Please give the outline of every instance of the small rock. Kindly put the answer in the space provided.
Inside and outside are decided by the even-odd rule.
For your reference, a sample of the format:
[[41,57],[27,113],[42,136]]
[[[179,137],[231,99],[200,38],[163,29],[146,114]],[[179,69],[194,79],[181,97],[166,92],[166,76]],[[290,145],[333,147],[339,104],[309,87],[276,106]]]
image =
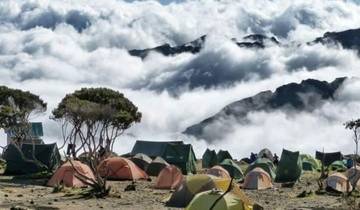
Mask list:
[[52,205],[52,202],[48,202],[48,205]]
[[23,197],[23,195],[22,194],[18,194],[17,197]]
[[34,202],[33,199],[32,201],[31,199],[30,204],[32,204],[33,206]]
[[54,202],[57,202],[59,200],[56,198],[55,197]]
[[4,197],[8,197],[8,194],[4,194]]

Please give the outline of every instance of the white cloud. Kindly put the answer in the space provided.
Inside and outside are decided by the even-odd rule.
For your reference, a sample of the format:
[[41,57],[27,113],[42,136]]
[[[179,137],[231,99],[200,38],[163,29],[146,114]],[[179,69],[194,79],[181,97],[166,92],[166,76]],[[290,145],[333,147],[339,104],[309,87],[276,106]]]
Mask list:
[[[354,51],[326,47],[319,45],[298,47],[296,43],[302,43],[313,40],[327,31],[343,30],[360,26],[360,6],[348,1],[275,1],[263,0],[259,1],[235,0],[216,1],[212,0],[189,0],[182,3],[162,5],[155,1],[138,1],[131,3],[123,1],[110,0],[106,2],[78,0],[63,1],[59,0],[36,0],[29,2],[18,0],[2,0],[0,4],[0,82],[5,85],[31,91],[42,96],[49,104],[49,113],[65,94],[84,86],[107,86],[124,92],[140,109],[144,114],[142,123],[135,126],[129,132],[142,139],[156,139],[186,138],[178,134],[189,126],[217,112],[224,106],[232,102],[268,89],[274,90],[278,86],[291,82],[298,82],[303,79],[312,78],[330,81],[341,76],[360,76],[359,70],[360,64],[359,59]],[[351,153],[351,141],[348,132],[342,128],[342,121],[357,117],[359,102],[357,91],[360,87],[356,82],[349,82],[339,96],[342,102],[338,104],[328,104],[318,110],[314,114],[300,113],[290,118],[281,112],[271,113],[255,113],[251,114],[252,123],[246,126],[235,126],[233,130],[224,137],[224,141],[210,147],[223,147],[231,150],[235,157],[247,155],[250,150],[255,151],[266,145],[278,152],[283,147],[311,152],[324,146],[330,150],[339,148]],[[204,34],[211,34],[204,48],[198,55],[184,54],[171,57],[165,57],[155,53],[143,60],[129,55],[126,50],[152,47],[165,43],[175,45],[190,41]],[[227,40],[234,37],[239,39],[250,33],[261,33],[278,36],[285,47],[271,46],[263,50],[252,50],[239,48]],[[46,141],[57,141],[61,135],[59,126],[45,115],[38,118],[45,120]],[[195,85],[193,90],[187,89],[191,83],[179,79],[188,78],[190,72],[196,71],[200,76],[193,81],[196,84],[219,83],[221,87],[201,88],[205,85]],[[167,92],[153,92],[146,88],[162,86],[160,89],[181,88],[182,95],[174,97]],[[116,149],[120,152],[127,152],[132,145],[134,139],[127,136],[122,141],[126,142]],[[199,156],[205,148],[205,142],[186,139],[194,144]],[[204,81],[203,76],[208,76],[209,81]]]

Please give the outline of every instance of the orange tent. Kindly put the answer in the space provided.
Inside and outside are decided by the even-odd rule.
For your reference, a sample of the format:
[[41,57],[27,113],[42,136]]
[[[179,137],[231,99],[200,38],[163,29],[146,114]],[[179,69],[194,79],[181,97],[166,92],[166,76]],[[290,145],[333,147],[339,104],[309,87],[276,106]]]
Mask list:
[[246,189],[254,189],[259,190],[271,188],[273,187],[271,178],[269,174],[266,171],[259,167],[256,167],[248,173],[247,174],[246,176],[243,184],[242,187]]
[[130,160],[125,158],[119,157],[111,157],[104,160],[99,164],[98,168],[99,172],[102,177],[106,177],[110,179],[123,180],[130,180],[147,179],[148,175],[141,169]]
[[[57,169],[56,171],[49,181],[48,180],[47,186],[55,187],[56,186],[60,184],[64,184],[67,187],[82,187],[87,185],[84,183],[75,176],[79,176],[77,172],[91,179],[95,180],[94,174],[92,172],[89,166],[84,164],[79,161],[72,161],[73,167],[70,162],[67,162]],[[75,168],[76,170],[73,169]]]
[[183,177],[182,173],[180,169],[173,165],[169,165],[162,169],[158,176],[156,180],[155,188],[162,189],[174,189],[178,187],[181,183],[183,179]]
[[222,178],[228,178],[230,179],[231,177],[227,170],[222,167],[218,165],[217,165],[215,166],[214,166],[210,169],[206,171],[206,174],[211,175]]

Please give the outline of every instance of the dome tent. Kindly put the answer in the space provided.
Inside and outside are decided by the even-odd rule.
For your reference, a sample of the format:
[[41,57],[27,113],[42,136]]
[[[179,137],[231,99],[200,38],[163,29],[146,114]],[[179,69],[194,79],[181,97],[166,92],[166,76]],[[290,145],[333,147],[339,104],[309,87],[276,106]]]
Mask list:
[[204,191],[209,190],[216,188],[221,190],[226,191],[231,183],[230,179],[222,179],[208,175],[200,174],[198,175],[187,176],[171,196],[169,200],[166,202],[166,206],[171,207],[184,208],[189,204],[196,194]]
[[272,182],[272,180],[269,174],[261,168],[257,168],[259,167],[255,168],[246,174],[243,185],[242,184],[243,188],[248,189],[254,189],[259,190],[271,188],[273,187]]
[[119,180],[133,180],[144,179],[148,179],[148,175],[131,161],[125,158],[119,157],[112,157],[104,160],[99,164],[98,168],[99,172],[102,177],[107,177],[108,179]]
[[137,154],[131,158],[129,159],[133,162],[140,168],[145,171],[146,171],[146,170],[148,166],[152,161],[152,159],[148,156],[144,154],[140,153]]
[[178,187],[181,183],[184,177],[180,169],[173,165],[169,165],[162,169],[157,178],[156,177],[156,181],[155,188],[160,189],[174,189]]
[[272,153],[269,149],[265,148],[263,149],[258,153],[258,157],[261,158],[266,158],[270,160],[271,162],[272,160],[273,162],[274,158]]
[[327,190],[332,190],[338,192],[344,193],[352,190],[352,186],[351,183],[348,182],[348,178],[344,175],[340,173],[335,173],[331,175],[326,179],[326,186]]
[[164,159],[160,157],[156,157],[148,166],[146,172],[149,176],[158,176],[161,170],[170,165],[164,160]]
[[220,163],[220,166],[227,170],[231,177],[235,179],[242,179],[243,177],[243,173],[241,169],[233,160],[229,159],[226,159]]
[[80,172],[82,176],[85,176],[90,179],[95,180],[95,177],[89,166],[80,162],[81,161],[71,161],[71,163],[68,161],[59,167],[55,172],[49,181],[48,180],[47,186],[55,187],[56,186],[62,184],[67,187],[83,187],[88,185],[82,181],[77,177],[81,175],[76,174]]
[[306,154],[300,154],[300,157],[302,161],[302,167],[304,171],[313,171],[320,170],[321,168],[321,161],[318,160],[311,156],[312,155]]
[[205,210],[210,209],[215,202],[216,202],[215,206],[211,209],[216,210],[248,210],[252,209],[252,205],[250,204],[246,204],[246,202],[242,200],[239,196],[234,193],[230,192],[224,194],[224,192],[215,190],[211,190],[199,193],[198,193],[185,209],[188,210]]
[[274,173],[275,167],[273,163],[273,162],[266,158],[258,158],[257,160],[248,166],[245,172],[245,175],[251,171],[255,168],[259,167],[260,168],[261,168],[269,174],[272,179],[274,179],[276,176],[275,171]]
[[231,177],[227,170],[222,167],[218,165],[217,165],[213,167],[212,168],[207,170],[206,173],[206,174],[211,175],[222,178],[226,178],[230,179]]

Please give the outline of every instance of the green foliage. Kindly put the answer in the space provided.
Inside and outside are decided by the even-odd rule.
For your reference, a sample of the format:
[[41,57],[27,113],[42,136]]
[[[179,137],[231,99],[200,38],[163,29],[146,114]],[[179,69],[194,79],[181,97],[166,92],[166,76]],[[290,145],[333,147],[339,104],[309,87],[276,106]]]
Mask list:
[[3,106],[11,106],[11,101],[10,103],[9,98],[12,98],[13,101],[20,111],[26,112],[30,112],[37,109],[41,109],[45,111],[47,106],[47,104],[38,96],[27,91],[23,91],[18,89],[12,89],[5,86],[0,86],[0,105]]
[[356,119],[358,120],[352,120],[345,123],[345,127],[346,129],[355,130],[353,129],[357,130],[359,127],[360,129],[360,119]]
[[46,112],[47,104],[38,96],[27,91],[23,91],[18,89],[12,89],[5,86],[0,86],[0,128],[7,129],[11,129],[15,136],[19,138],[25,138],[25,135],[28,133],[29,125],[28,119],[31,114],[38,112]]
[[84,151],[82,159],[85,159],[95,176],[95,180],[89,180],[80,173],[77,174],[79,179],[91,186],[91,188],[88,194],[96,197],[103,197],[109,194],[110,188],[106,186],[106,178],[101,177],[97,168],[102,159],[108,157],[112,153],[115,140],[127,129],[134,123],[140,122],[142,116],[137,107],[121,93],[107,88],[83,88],[71,94],[66,95],[53,111],[53,119],[63,121],[62,129],[64,140],[64,144],[75,145],[79,147],[66,155],[76,157],[78,151]]
[[91,122],[101,121],[117,128],[125,130],[131,126],[135,122],[140,122],[141,118],[141,114],[138,110],[136,106],[121,93],[107,88],[83,88],[71,94],[66,95],[59,104],[57,108],[53,112],[54,119],[65,119],[74,123],[86,121]]

